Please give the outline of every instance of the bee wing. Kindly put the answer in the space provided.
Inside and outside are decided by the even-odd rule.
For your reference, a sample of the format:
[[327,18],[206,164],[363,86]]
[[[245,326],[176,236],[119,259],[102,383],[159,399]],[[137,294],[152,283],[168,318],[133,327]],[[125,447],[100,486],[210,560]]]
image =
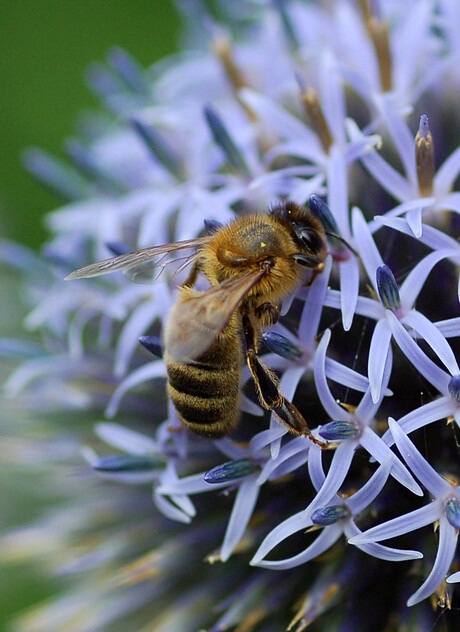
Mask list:
[[[175,269],[175,273],[180,272],[197,257],[197,252],[209,241],[210,236],[202,237],[158,246],[150,247],[124,254],[95,263],[76,270],[65,277],[65,281],[100,276],[116,271],[121,271],[134,282],[141,283],[154,283],[166,268]],[[174,253],[184,251],[194,249],[194,252],[177,257],[173,257]]]
[[183,362],[196,360],[209,348],[228,323],[232,315],[250,291],[267,272],[261,270],[257,270],[236,278],[225,281],[220,285],[205,292],[179,302],[171,309],[165,329],[165,349],[172,360]]

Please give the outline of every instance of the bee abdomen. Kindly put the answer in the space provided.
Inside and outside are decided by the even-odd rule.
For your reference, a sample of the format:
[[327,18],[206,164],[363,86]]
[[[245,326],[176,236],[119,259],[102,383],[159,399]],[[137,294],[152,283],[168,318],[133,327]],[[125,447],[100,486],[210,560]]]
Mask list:
[[218,438],[229,433],[237,422],[239,415],[238,405],[239,394],[240,367],[238,362],[233,366],[215,366],[203,363],[191,364],[172,362],[167,362],[167,366],[169,382],[168,387],[169,394],[180,417],[194,432],[203,436]]

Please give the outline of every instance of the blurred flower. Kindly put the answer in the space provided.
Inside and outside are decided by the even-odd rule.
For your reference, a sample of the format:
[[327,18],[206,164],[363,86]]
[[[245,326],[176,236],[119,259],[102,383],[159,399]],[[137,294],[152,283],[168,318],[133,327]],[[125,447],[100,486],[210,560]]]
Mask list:
[[[460,385],[457,351],[460,326],[458,190],[460,126],[454,116],[460,73],[456,0],[407,0],[301,2],[296,0],[241,0],[216,3],[213,22],[202,1],[182,2],[189,48],[147,70],[118,48],[89,70],[89,82],[109,113],[86,120],[77,139],[67,142],[65,164],[33,148],[24,154],[29,171],[68,201],[46,219],[52,235],[41,256],[11,242],[0,243],[0,258],[23,278],[23,294],[29,306],[26,340],[0,340],[0,352],[18,363],[4,384],[7,395],[46,419],[46,441],[20,438],[21,453],[36,470],[53,460],[64,476],[77,466],[79,484],[70,486],[63,507],[56,506],[36,521],[2,536],[0,550],[8,564],[34,558],[60,581],[55,598],[18,617],[12,628],[21,632],[151,630],[218,631],[341,630],[433,629],[439,616],[448,629],[458,577],[458,437]],[[328,231],[329,254],[321,274],[285,302],[280,321],[263,334],[262,361],[279,375],[281,392],[306,416],[315,439],[329,442],[326,449],[263,417],[249,384],[241,398],[242,421],[231,436],[211,442],[185,430],[165,394],[166,371],[159,339],[181,278],[160,264],[155,273],[164,283],[140,286],[117,274],[67,283],[63,278],[74,269],[123,251],[198,237],[247,212],[261,212],[288,199],[310,206]],[[404,549],[377,543],[386,538],[402,538]],[[59,475],[49,489],[63,489]],[[65,434],[50,424],[56,417]],[[242,370],[243,384],[250,376],[248,368]]]

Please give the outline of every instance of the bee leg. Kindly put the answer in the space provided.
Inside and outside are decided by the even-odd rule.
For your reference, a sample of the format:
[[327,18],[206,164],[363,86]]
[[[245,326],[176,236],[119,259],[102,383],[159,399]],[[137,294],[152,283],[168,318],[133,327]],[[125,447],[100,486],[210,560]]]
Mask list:
[[265,302],[260,305],[254,309],[254,313],[256,317],[260,323],[262,327],[266,327],[271,326],[277,323],[280,315],[280,310],[278,306],[273,303]]
[[328,444],[315,438],[311,433],[307,423],[304,418],[295,406],[285,398],[279,391],[276,376],[266,367],[262,363],[259,359],[257,352],[257,340],[256,331],[251,322],[248,316],[243,316],[243,328],[247,347],[246,351],[247,363],[254,381],[261,406],[267,410],[272,410],[289,430],[293,434],[300,436],[307,436],[310,440],[325,449]]
[[186,280],[181,285],[181,287],[191,287],[195,285],[198,274],[200,270],[200,267],[198,261],[195,261],[192,266],[190,270],[189,274]]
[[303,285],[304,287],[308,287],[312,285],[317,276],[321,273],[323,269],[325,264],[321,262],[318,266],[312,269],[312,273],[310,277]]

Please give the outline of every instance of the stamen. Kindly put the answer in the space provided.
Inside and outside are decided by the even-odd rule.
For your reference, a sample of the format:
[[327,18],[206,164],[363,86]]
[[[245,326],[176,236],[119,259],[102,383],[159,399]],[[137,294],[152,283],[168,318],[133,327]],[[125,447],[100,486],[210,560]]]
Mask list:
[[283,27],[290,46],[291,50],[295,51],[299,49],[299,42],[295,33],[289,13],[288,13],[285,0],[273,0],[276,9],[278,10]]
[[398,309],[401,305],[399,289],[394,276],[390,268],[385,264],[377,268],[376,277],[377,286],[380,299],[385,308],[394,311]]
[[217,220],[213,219],[205,219],[204,222],[205,230],[208,235],[215,233],[218,230],[223,227],[223,223]]
[[212,107],[208,105],[204,109],[205,117],[215,142],[222,149],[226,156],[228,161],[233,167],[237,171],[245,175],[250,175],[250,170],[242,154],[234,142],[220,117]]
[[122,49],[118,48],[114,48],[109,53],[108,57],[109,61],[123,83],[133,92],[144,97],[149,101],[151,100],[151,94],[150,87],[144,76],[144,71],[135,59]]
[[349,512],[346,506],[339,504],[341,505],[334,505],[318,509],[311,514],[311,519],[314,524],[321,526],[326,526],[331,525],[349,516]]
[[215,467],[205,473],[204,478],[206,482],[211,484],[222,483],[235,480],[249,475],[259,470],[260,469],[258,465],[253,459],[247,458],[234,460]]
[[432,135],[429,126],[429,121],[427,115],[421,115],[420,120],[419,129],[415,137],[416,157],[417,174],[419,191],[422,196],[430,196],[433,191],[433,181],[435,169],[434,158],[434,147]]
[[454,528],[459,529],[460,527],[460,501],[456,498],[452,498],[447,501],[445,505],[446,516],[448,521]]
[[164,349],[160,338],[156,336],[141,336],[138,341],[150,352],[157,357],[162,358],[163,356]]
[[153,471],[164,467],[164,462],[151,457],[128,455],[114,455],[101,458],[95,462],[92,466],[94,470],[99,471],[113,473],[133,473]]
[[458,402],[460,402],[460,375],[455,375],[450,378],[448,386],[449,393],[454,400]]
[[251,121],[255,122],[258,118],[252,109],[241,100],[238,93],[241,89],[249,86],[243,75],[233,59],[231,42],[226,34],[219,30],[211,42],[211,49],[220,61],[227,77],[233,89],[236,98],[247,114]]
[[309,117],[311,126],[317,134],[321,142],[324,152],[328,153],[333,142],[333,138],[326,120],[316,92],[313,87],[306,88],[306,91],[301,88],[301,100],[306,112]]
[[120,194],[125,193],[125,189],[118,179],[113,178],[102,169],[96,162],[88,149],[86,149],[77,139],[69,139],[65,146],[67,155],[71,158],[74,164],[82,173],[93,181],[103,189],[111,193]]
[[370,2],[367,0],[359,0],[359,4],[365,25],[374,48],[376,54],[379,70],[380,80],[380,84],[382,92],[389,92],[393,89],[392,72],[392,64],[390,51],[388,23],[380,17],[379,7],[377,2]]
[[180,159],[157,131],[151,126],[147,125],[139,119],[133,118],[131,122],[134,128],[152,154],[175,178],[180,181],[184,179],[184,172],[183,165]]
[[269,350],[278,355],[292,361],[296,361],[302,356],[303,350],[297,345],[289,339],[278,333],[269,331],[262,334],[262,340]]
[[321,437],[329,441],[337,441],[355,438],[359,434],[359,429],[356,423],[350,420],[346,420],[342,421],[333,421],[321,426],[318,431]]

